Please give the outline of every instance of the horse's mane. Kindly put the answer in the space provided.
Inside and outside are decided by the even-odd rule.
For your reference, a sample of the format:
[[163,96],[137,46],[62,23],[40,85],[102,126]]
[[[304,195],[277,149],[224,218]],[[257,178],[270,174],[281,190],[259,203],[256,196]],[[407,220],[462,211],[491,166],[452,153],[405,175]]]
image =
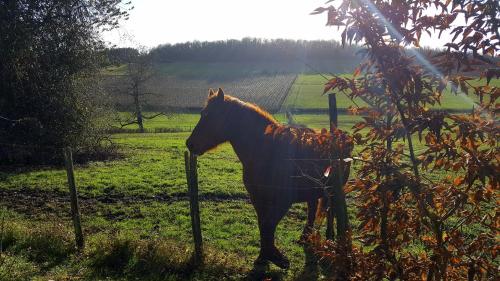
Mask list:
[[[249,102],[244,102],[237,98],[230,95],[225,94],[224,97],[224,102],[240,108],[242,109],[246,109],[254,112],[261,116],[264,119],[270,121],[270,123],[275,124],[279,124],[279,122],[268,112],[263,109],[257,105]],[[213,100],[217,98],[216,95],[212,95],[214,96],[209,97],[207,101],[207,104],[211,102]]]

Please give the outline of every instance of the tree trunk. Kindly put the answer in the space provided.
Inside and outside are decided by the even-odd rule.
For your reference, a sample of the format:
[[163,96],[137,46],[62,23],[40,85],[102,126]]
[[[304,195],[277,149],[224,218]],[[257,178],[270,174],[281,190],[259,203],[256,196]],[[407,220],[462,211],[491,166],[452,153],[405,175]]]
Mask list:
[[139,88],[137,84],[135,84],[133,90],[134,91],[133,93],[135,109],[137,121],[137,125],[138,123],[140,133],[144,133],[144,127],[143,123],[142,110],[139,97]]

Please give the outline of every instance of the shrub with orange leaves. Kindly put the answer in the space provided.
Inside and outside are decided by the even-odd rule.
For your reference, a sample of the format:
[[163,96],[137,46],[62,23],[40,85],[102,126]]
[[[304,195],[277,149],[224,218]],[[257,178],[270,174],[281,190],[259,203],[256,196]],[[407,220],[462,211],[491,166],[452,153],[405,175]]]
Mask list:
[[[351,230],[351,241],[324,241],[316,236],[312,241],[323,261],[332,264],[332,279],[344,280],[498,280],[500,215],[498,206],[500,178],[499,152],[500,127],[497,120],[499,88],[489,85],[491,79],[499,76],[500,33],[500,2],[496,0],[419,0],[399,1],[377,0],[337,0],[330,6],[316,9],[313,14],[328,12],[327,25],[336,26],[342,29],[342,44],[355,42],[363,44],[365,60],[354,72],[352,78],[335,77],[325,84],[325,93],[331,91],[343,93],[354,99],[362,98],[369,106],[365,108],[351,108],[350,112],[363,115],[363,121],[354,126],[353,140],[362,147],[356,167],[357,176],[346,188],[353,196],[357,209],[358,227]],[[440,104],[442,95],[448,87],[454,94],[478,96],[477,103],[471,102],[472,112],[457,114],[431,109],[432,105]],[[417,51],[422,33],[439,36],[444,32],[453,35],[452,42],[447,43],[442,53],[432,56]],[[476,86],[470,83],[479,72],[486,80],[483,85]],[[420,149],[416,149],[415,142],[420,142]]]

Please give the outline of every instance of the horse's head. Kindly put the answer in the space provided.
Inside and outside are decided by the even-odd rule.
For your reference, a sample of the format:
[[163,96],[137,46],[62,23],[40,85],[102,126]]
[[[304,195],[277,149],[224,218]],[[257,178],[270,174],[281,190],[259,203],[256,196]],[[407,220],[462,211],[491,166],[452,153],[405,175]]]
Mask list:
[[211,149],[215,148],[218,145],[228,141],[228,124],[227,107],[225,104],[224,94],[221,88],[219,88],[216,94],[210,89],[205,107],[201,110],[201,118],[188,139],[187,138],[186,145],[190,151],[195,154],[200,155]]

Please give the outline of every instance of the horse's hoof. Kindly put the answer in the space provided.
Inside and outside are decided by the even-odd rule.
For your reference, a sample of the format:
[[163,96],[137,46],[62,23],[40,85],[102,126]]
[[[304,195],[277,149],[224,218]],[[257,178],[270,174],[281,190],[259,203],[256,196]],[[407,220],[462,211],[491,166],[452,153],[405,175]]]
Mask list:
[[290,264],[290,263],[288,259],[284,257],[280,257],[282,258],[274,259],[274,258],[270,260],[271,262],[280,268],[285,270],[289,268]]
[[269,262],[268,259],[265,258],[260,255],[259,256],[254,262],[254,267],[258,267],[260,268],[268,266]]
[[290,264],[289,260],[283,255],[280,253],[278,252],[276,253],[270,257],[269,256],[269,261],[276,265],[277,266],[282,269],[288,269],[290,265]]

